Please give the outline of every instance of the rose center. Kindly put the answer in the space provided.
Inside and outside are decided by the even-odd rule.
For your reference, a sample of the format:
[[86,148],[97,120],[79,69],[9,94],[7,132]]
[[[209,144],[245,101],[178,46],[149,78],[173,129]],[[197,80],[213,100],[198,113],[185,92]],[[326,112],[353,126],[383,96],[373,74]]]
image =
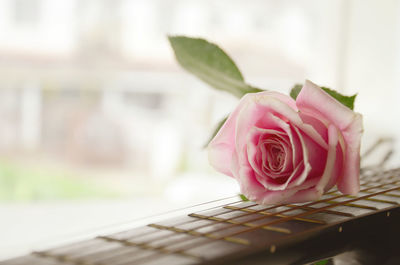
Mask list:
[[266,170],[270,171],[277,172],[281,171],[284,165],[285,159],[285,153],[284,149],[281,144],[278,143],[274,141],[265,141],[261,146],[262,158],[263,162],[263,166]]

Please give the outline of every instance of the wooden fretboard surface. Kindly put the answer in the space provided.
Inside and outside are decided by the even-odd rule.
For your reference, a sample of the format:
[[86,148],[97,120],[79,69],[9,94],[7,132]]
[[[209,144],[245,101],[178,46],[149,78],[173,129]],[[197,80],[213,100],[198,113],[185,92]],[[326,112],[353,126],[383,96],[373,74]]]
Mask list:
[[182,264],[265,264],[269,262],[273,264],[300,264],[336,254],[348,247],[357,245],[359,241],[384,239],[399,231],[395,228],[400,222],[400,168],[383,172],[365,172],[361,178],[361,192],[356,196],[345,196],[335,190],[325,194],[321,200],[307,203],[270,206],[263,206],[250,202],[234,202],[180,217],[155,223],[114,234],[101,236],[92,239],[45,251],[35,252],[29,255],[2,262],[1,265],[68,264],[72,265],[89,264],[117,265]]

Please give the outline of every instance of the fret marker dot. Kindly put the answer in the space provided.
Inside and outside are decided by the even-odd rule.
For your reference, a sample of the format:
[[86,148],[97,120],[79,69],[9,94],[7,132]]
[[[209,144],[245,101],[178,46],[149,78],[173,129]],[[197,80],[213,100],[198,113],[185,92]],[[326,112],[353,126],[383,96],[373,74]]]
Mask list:
[[387,212],[386,216],[389,217],[390,216],[390,212]]
[[275,245],[271,245],[270,248],[270,252],[273,253],[276,251],[276,246]]
[[338,229],[339,232],[342,232],[343,230],[342,226],[341,225]]

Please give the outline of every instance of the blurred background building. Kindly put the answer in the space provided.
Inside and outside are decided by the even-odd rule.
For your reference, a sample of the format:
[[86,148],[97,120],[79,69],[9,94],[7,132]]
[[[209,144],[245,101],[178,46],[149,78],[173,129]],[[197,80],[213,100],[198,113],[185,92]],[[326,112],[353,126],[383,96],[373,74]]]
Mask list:
[[[364,114],[366,128],[364,147],[380,137],[392,137],[400,134],[398,99],[400,95],[400,2],[395,0],[381,1],[342,0],[330,1],[305,0],[297,1],[251,0],[247,1],[175,0],[0,0],[0,234],[3,239],[0,245],[0,258],[21,253],[46,242],[155,213],[233,194],[238,190],[233,180],[215,173],[208,165],[207,155],[203,147],[216,123],[233,109],[237,101],[230,95],[214,91],[178,67],[167,39],[168,33],[203,37],[220,45],[232,56],[249,83],[262,88],[288,92],[292,85],[308,79],[350,95],[358,92],[356,110]],[[395,152],[395,164],[400,160]]]

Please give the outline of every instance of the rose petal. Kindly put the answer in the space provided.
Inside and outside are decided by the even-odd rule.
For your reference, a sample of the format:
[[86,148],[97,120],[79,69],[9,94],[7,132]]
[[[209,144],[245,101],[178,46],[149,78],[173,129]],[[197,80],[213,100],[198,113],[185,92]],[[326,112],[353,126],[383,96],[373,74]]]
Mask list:
[[[267,135],[278,137],[281,139],[282,143],[286,142],[285,136],[288,137],[282,132],[277,130],[269,129],[264,129],[253,127],[250,131],[247,136],[247,158],[252,168],[260,175],[264,175],[265,173],[262,168],[262,164],[257,162],[258,146],[260,137]],[[285,161],[284,169],[288,169],[291,164],[291,154],[292,150],[286,150],[288,156],[290,156],[290,161]]]
[[231,145],[223,143],[218,144],[214,143],[213,145],[209,147],[208,154],[209,163],[218,171],[229,176],[233,177],[233,175],[231,171],[230,166],[232,158],[233,149]]
[[296,103],[299,109],[308,113],[311,113],[317,116],[321,116],[330,121],[342,132],[346,145],[343,176],[340,177],[338,181],[338,187],[341,192],[345,194],[356,194],[359,190],[359,178],[360,146],[361,136],[363,129],[361,115],[352,111],[333,98],[316,85],[307,80],[297,98]]
[[247,198],[260,204],[266,205],[284,203],[300,202],[301,201],[315,200],[319,198],[319,194],[315,191],[315,187],[313,190],[309,190],[310,188],[315,186],[318,180],[314,179],[305,182],[301,185],[291,189],[276,191],[266,190],[259,187],[254,184],[254,178],[249,178],[253,181],[248,181],[249,179],[240,179],[244,182],[241,182],[241,191]]
[[279,113],[283,116],[287,117],[290,119],[300,119],[296,111],[291,108],[286,104],[281,101],[270,96],[270,93],[262,92],[253,95],[252,101],[249,102],[249,104],[244,105],[237,117],[236,130],[236,134],[235,138],[236,142],[236,150],[240,153],[246,146],[246,136],[248,132],[251,128],[255,126],[265,128],[271,128],[272,125],[268,119],[266,124],[262,126],[258,126],[256,123],[263,120],[268,117],[265,113]]
[[311,187],[311,188],[300,190],[290,197],[286,199],[283,203],[300,203],[305,202],[318,200],[321,196],[322,195],[315,187]]
[[[230,171],[230,167],[233,153],[235,148],[235,135],[241,135],[241,131],[248,132],[243,129],[238,132],[236,129],[238,121],[238,116],[246,107],[246,105],[252,104],[255,98],[260,94],[264,97],[269,98],[281,103],[281,108],[283,105],[285,109],[292,111],[292,116],[297,110],[297,108],[294,100],[287,96],[276,92],[266,91],[267,92],[254,93],[250,93],[243,96],[235,110],[231,113],[226,121],[208,146],[209,162],[215,169],[222,173],[232,176],[234,175]],[[240,125],[241,129],[244,125]],[[255,123],[249,125],[250,127]],[[248,119],[251,116],[247,116]]]
[[329,146],[327,158],[325,166],[325,169],[319,182],[316,187],[317,191],[321,193],[322,194],[323,193],[325,188],[329,182],[331,178],[334,178],[333,173],[335,163],[336,159],[336,155],[338,140],[338,133],[336,128],[334,125],[330,125],[328,129],[329,141]]
[[298,136],[302,141],[301,141],[303,153],[304,163],[308,163],[311,167],[307,174],[305,178],[303,174],[303,179],[293,179],[292,183],[288,186],[289,188],[302,183],[306,179],[315,178],[320,178],[322,175],[325,167],[327,156],[327,151],[325,150],[306,134],[294,127],[295,130]]
[[342,137],[340,133],[338,133],[338,139],[339,137],[338,143],[336,147],[336,152],[335,165],[333,166],[333,170],[331,174],[331,177],[328,182],[324,189],[324,192],[326,192],[336,185],[337,181],[339,178],[343,173],[343,164],[344,152],[341,145],[340,144],[340,138]]
[[[258,170],[258,165],[256,165],[254,158],[257,152],[257,146],[251,146],[255,142],[250,140],[255,136],[252,134],[246,136],[251,138],[247,138],[247,156],[248,162],[256,172],[255,177],[258,182],[263,185],[266,189],[273,190],[282,190],[286,189],[293,179],[297,179],[295,185],[300,185],[307,177],[311,169],[311,167],[308,161],[308,155],[307,150],[305,146],[304,141],[302,143],[302,137],[300,140],[301,135],[297,137],[293,137],[289,124],[269,112],[264,115],[268,117],[269,123],[273,128],[280,128],[284,130],[287,134],[292,144],[292,151],[294,159],[293,164],[294,169],[287,178],[284,183],[278,183],[270,178],[270,176],[261,170]],[[242,156],[244,152],[238,152],[238,161],[242,161],[243,157]],[[299,165],[295,167],[297,163],[302,163],[303,165],[301,168]],[[251,133],[255,131],[250,130]]]
[[236,132],[236,149],[239,150],[245,145],[246,141],[245,137],[242,137],[249,131],[251,127],[256,126],[262,128],[270,128],[270,123],[265,114],[270,113],[277,117],[281,118],[295,126],[297,126],[300,130],[306,134],[317,143],[327,150],[328,146],[326,141],[322,137],[311,125],[304,123],[297,112],[289,106],[276,98],[270,96],[270,93],[264,92],[252,94],[253,98],[249,98],[249,104],[244,105],[242,111],[237,115]]
[[227,175],[233,176],[230,167],[233,154],[235,146],[235,132],[237,116],[242,109],[245,104],[248,104],[249,98],[252,96],[249,94],[244,95],[235,110],[231,113],[226,121],[209,144],[208,147],[208,158],[210,165],[214,167],[218,171]]
[[[301,145],[301,149],[303,153],[302,156],[302,162],[304,166],[303,172],[295,178],[291,184],[291,187],[299,185],[303,183],[309,175],[310,172],[312,168],[311,164],[309,162],[309,151],[307,146],[306,145],[302,135],[299,130],[299,129],[294,126],[292,128],[296,133],[298,138],[299,138]],[[287,186],[289,183],[288,181]]]
[[[327,144],[328,142],[328,129],[329,123],[330,122],[319,119],[318,119],[303,112],[299,112],[299,114],[303,122],[312,126],[324,140]],[[323,122],[323,121],[326,123],[325,125]]]
[[276,116],[270,113],[269,112],[270,119],[273,123],[284,131],[287,135],[290,141],[292,154],[292,165],[294,166],[298,164],[302,158],[302,155],[301,144],[298,138],[294,136],[290,125]]
[[262,185],[265,189],[273,191],[278,191],[285,190],[288,186],[292,179],[296,177],[300,174],[306,174],[309,169],[309,168],[304,169],[304,165],[303,164],[299,164],[291,173],[287,178],[285,182],[283,183],[278,183],[272,178],[266,177],[262,175],[255,173],[255,177]]
[[[294,110],[297,112],[298,110],[296,103],[296,101],[292,98],[291,97],[281,93],[273,91],[268,91],[269,95],[270,96],[275,98],[288,105]],[[265,92],[260,92],[263,93]]]

